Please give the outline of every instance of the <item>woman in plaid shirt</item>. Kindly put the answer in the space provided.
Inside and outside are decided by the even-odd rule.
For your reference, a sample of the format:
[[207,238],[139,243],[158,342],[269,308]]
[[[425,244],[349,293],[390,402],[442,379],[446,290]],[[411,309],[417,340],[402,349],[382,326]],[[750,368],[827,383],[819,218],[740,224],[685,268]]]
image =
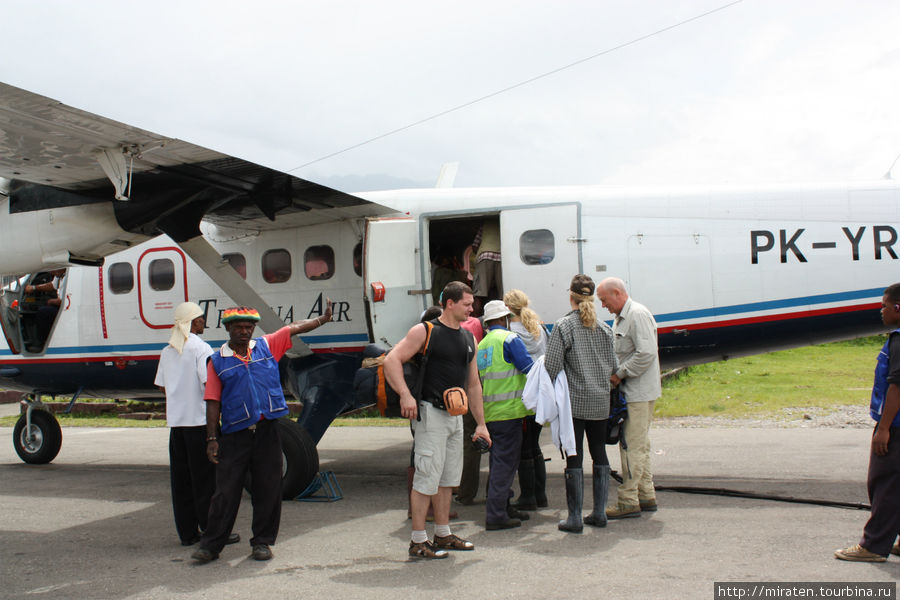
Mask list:
[[[609,378],[618,368],[614,347],[612,330],[605,322],[598,322],[594,302],[595,283],[588,275],[580,274],[574,277],[570,286],[570,303],[573,310],[555,323],[545,355],[545,368],[553,381],[560,371],[565,371],[569,388],[577,455],[568,457],[565,473],[568,518],[559,522],[558,528],[563,531],[581,533],[584,522],[597,527],[605,527],[607,522],[605,511],[608,490],[610,469],[605,449],[606,423],[609,412],[610,385]],[[593,465],[593,482],[594,508],[591,514],[582,519],[583,490],[583,439],[586,432]]]

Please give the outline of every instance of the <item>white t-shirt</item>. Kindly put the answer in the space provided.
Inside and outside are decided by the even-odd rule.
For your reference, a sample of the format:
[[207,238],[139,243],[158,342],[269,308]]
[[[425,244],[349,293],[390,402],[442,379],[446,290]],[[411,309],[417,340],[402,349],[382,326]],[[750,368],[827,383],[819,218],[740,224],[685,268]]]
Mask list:
[[206,404],[203,399],[207,373],[207,358],[214,352],[209,345],[196,335],[191,333],[184,345],[182,355],[168,344],[162,351],[154,384],[165,388],[166,396],[166,411],[167,423],[169,427],[197,426],[206,424]]

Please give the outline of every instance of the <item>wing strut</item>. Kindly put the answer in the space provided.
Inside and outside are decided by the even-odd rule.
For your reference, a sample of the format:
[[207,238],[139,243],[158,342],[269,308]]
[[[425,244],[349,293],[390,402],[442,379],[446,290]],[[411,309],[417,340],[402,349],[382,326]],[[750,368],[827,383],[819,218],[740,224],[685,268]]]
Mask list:
[[[265,333],[271,333],[286,325],[283,321],[272,309],[268,304],[230,265],[203,236],[198,236],[178,244],[201,268],[213,281],[220,288],[237,304],[252,307],[258,310],[261,319],[258,325]],[[293,336],[293,348],[287,352],[290,357],[301,357],[311,355],[312,351],[306,343],[301,340],[299,336]]]

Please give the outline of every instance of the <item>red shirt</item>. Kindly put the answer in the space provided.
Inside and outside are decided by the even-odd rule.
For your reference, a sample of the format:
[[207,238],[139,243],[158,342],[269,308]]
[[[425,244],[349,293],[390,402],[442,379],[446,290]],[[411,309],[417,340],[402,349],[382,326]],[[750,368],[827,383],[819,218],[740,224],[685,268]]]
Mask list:
[[[262,336],[265,340],[274,359],[278,361],[292,345],[290,330],[290,326],[286,326],[273,333]],[[222,386],[221,381],[218,376],[213,367],[212,361],[207,362],[207,380],[205,389],[204,400],[221,401],[221,396]],[[226,343],[222,348],[227,348],[231,352]],[[218,352],[222,352],[221,348]]]

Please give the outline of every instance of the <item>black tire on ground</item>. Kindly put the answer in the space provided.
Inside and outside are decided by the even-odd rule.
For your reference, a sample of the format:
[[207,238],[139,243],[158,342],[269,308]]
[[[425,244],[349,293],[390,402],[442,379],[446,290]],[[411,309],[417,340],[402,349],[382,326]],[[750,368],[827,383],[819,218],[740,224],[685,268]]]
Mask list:
[[284,456],[283,475],[283,499],[293,499],[305,490],[313,480],[319,471],[319,458],[315,442],[301,425],[287,417],[282,417],[279,421],[279,432]]
[[51,462],[57,455],[62,445],[62,432],[59,423],[52,414],[44,410],[33,410],[31,414],[31,432],[27,431],[26,424],[26,416],[22,415],[16,423],[13,434],[16,453],[25,462],[31,464],[45,464]]

